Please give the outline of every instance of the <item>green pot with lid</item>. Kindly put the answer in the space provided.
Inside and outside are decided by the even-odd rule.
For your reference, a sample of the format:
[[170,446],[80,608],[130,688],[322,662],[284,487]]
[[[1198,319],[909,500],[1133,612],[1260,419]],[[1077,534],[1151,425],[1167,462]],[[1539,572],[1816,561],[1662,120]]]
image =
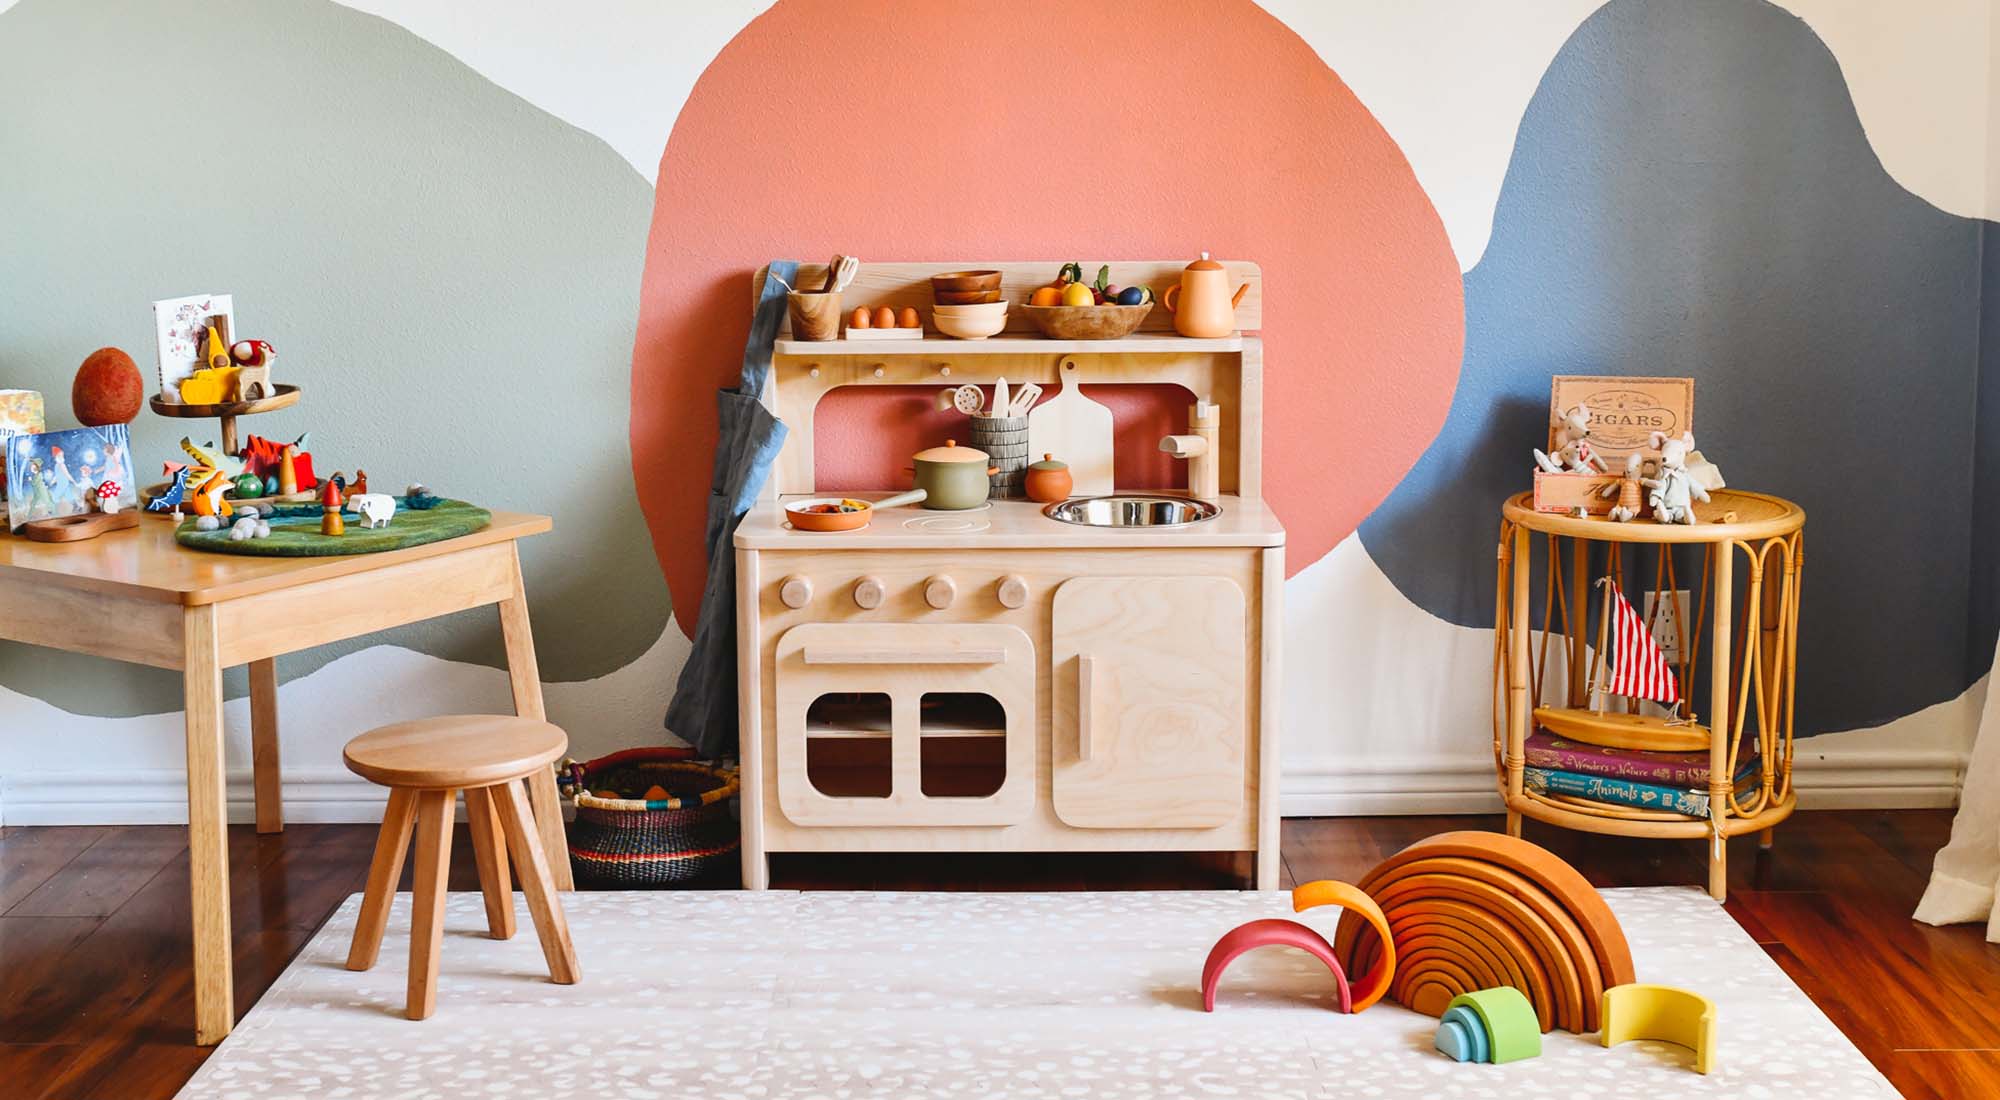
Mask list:
[[990,455],[975,448],[960,446],[948,439],[944,446],[929,448],[914,454],[912,470],[916,488],[925,492],[922,508],[942,510],[960,510],[978,507],[988,499],[991,475],[998,473],[998,468],[990,465]]

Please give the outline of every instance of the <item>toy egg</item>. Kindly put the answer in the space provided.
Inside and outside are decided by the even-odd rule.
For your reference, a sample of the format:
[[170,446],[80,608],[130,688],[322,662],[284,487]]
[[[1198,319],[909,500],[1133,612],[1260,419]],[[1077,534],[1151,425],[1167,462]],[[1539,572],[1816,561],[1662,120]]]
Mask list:
[[135,363],[124,351],[112,346],[93,351],[82,363],[75,376],[72,389],[72,407],[80,424],[92,426],[128,423],[139,413],[144,399],[144,381]]
[[1029,499],[1039,503],[1054,503],[1069,498],[1073,489],[1073,477],[1066,463],[1054,460],[1052,454],[1045,453],[1043,459],[1028,466],[1025,473],[1023,483],[1024,490]]

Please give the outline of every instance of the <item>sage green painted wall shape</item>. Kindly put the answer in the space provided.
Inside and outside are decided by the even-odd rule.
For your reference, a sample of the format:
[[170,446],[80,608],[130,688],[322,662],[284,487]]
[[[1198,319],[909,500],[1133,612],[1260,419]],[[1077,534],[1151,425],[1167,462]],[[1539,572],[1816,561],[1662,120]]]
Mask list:
[[[244,335],[269,339],[280,352],[275,377],[307,387],[300,408],[244,422],[252,432],[289,439],[308,427],[321,470],[366,468],[375,486],[398,490],[412,478],[489,507],[553,513],[556,533],[523,544],[542,673],[547,680],[593,679],[633,661],[668,629],[670,602],[630,485],[629,372],[652,190],[604,143],[546,115],[393,24],[320,0],[26,0],[0,16],[0,110],[0,383],[45,390],[54,420],[67,424],[69,379],[86,353],[107,343],[128,349],[152,378],[151,300],[207,290],[234,293]],[[125,715],[179,708],[177,679],[0,643],[0,683],[84,714]],[[502,663],[490,610],[317,651],[285,663],[287,675],[301,674],[350,649],[384,640],[455,660]],[[141,476],[156,474],[187,424],[142,413],[133,429]]]

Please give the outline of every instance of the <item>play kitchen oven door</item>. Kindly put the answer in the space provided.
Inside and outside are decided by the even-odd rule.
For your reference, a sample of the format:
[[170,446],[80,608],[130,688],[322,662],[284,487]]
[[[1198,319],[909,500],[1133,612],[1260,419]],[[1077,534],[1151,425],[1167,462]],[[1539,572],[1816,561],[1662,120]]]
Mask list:
[[774,676],[778,797],[784,817],[802,826],[1000,826],[1027,820],[1034,807],[1036,676],[1034,645],[1022,629],[1003,624],[807,623],[787,630],[776,643]]

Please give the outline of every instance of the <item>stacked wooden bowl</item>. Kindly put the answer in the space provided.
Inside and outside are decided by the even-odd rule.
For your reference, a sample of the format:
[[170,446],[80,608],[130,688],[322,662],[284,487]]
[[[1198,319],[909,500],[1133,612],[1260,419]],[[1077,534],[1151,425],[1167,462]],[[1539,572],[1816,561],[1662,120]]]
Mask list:
[[[1502,985],[1519,989],[1533,1004],[1541,1030],[1597,1031],[1604,990],[1635,981],[1631,952],[1618,922],[1595,889],[1574,868],[1541,847],[1503,834],[1467,831],[1441,834],[1416,843],[1372,869],[1356,886],[1377,902],[1391,928],[1395,962],[1388,995],[1415,1011],[1440,1017],[1458,996]],[[1351,911],[1342,914],[1334,941],[1336,954],[1350,974],[1367,973],[1381,947],[1363,917]]]

